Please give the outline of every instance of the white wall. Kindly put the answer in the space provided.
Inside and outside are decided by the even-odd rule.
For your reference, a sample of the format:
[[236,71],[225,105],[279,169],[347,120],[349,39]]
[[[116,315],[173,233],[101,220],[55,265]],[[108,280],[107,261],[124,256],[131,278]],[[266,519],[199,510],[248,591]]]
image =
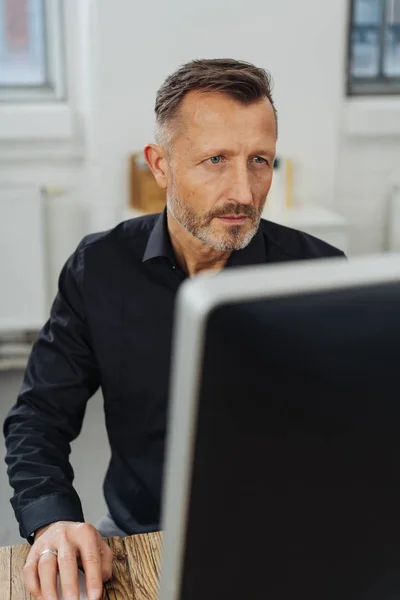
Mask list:
[[[343,132],[340,140],[335,207],[347,218],[350,227],[349,234],[351,254],[360,254],[380,252],[389,249],[389,223],[392,217],[391,201],[393,196],[393,187],[400,184],[400,130],[393,119],[393,124],[390,133],[373,135],[368,132],[368,123],[365,123],[364,132],[360,131],[356,136]],[[386,115],[384,105],[380,105],[378,113]],[[382,118],[378,115],[375,119],[379,122]]]
[[280,118],[280,152],[296,160],[296,200],[331,205],[334,199],[334,186],[339,139],[338,134],[343,85],[343,68],[346,28],[346,1],[324,2],[313,0],[298,2],[291,0],[254,0],[249,4],[241,0],[190,2],[182,0],[139,4],[122,0],[99,0],[91,6],[91,48],[97,50],[96,65],[90,70],[92,91],[88,136],[91,171],[89,186],[91,197],[97,208],[96,226],[103,227],[111,223],[127,198],[127,157],[130,152],[139,150],[152,138],[154,101],[157,89],[165,77],[180,64],[194,58],[227,56],[251,61],[271,71],[275,82],[275,96]]
[[[105,229],[118,221],[128,201],[128,154],[142,148],[152,137],[155,94],[163,79],[180,64],[195,57],[229,56],[249,60],[270,70],[275,82],[275,97],[280,119],[279,152],[295,159],[295,201],[332,206],[350,220],[352,252],[360,253],[383,249],[385,245],[385,202],[393,178],[400,180],[397,170],[400,144],[400,112],[396,108],[397,98],[392,99],[392,112],[365,114],[366,132],[359,117],[354,131],[350,125],[357,112],[357,101],[350,116],[346,109],[349,103],[344,96],[345,53],[347,29],[347,0],[326,1],[316,0],[254,0],[251,4],[238,0],[195,3],[182,0],[138,4],[129,0],[68,0],[69,79],[72,91],[71,106],[75,116],[75,133],[71,140],[34,140],[26,144],[13,144],[0,138],[0,183],[31,183],[38,186],[47,183],[71,186],[80,197],[91,204],[91,229]],[[379,125],[379,113],[385,115],[381,135]]]

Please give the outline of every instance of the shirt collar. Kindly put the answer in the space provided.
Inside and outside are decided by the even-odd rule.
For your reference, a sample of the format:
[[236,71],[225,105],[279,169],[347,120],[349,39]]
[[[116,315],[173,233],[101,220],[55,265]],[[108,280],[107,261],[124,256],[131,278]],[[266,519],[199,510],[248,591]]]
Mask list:
[[164,257],[169,259],[175,264],[175,257],[170,238],[168,230],[166,209],[164,209],[157,219],[149,237],[143,257],[143,262],[156,258]]
[[[168,230],[166,207],[156,221],[147,243],[143,258],[143,262],[156,258],[165,257],[175,264],[176,260]],[[262,264],[266,263],[266,250],[264,237],[260,226],[255,235],[245,249],[232,252],[225,268]]]

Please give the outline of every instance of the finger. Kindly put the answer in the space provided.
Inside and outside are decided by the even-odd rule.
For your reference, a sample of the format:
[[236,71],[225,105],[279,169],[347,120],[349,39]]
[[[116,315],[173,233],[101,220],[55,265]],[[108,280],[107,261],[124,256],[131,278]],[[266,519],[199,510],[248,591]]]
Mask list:
[[105,541],[101,540],[100,545],[100,549],[102,568],[102,574],[103,582],[107,581],[112,578],[113,572],[113,552],[112,550]]
[[40,595],[44,598],[57,598],[57,575],[58,567],[57,558],[54,554],[48,553],[41,556],[38,563],[38,573],[40,581]]
[[75,542],[80,550],[80,556],[78,556],[78,565],[83,568],[83,558],[85,551],[85,549],[90,548],[93,555],[93,539],[99,554],[99,570],[101,574],[101,588],[102,586],[102,582],[109,580],[112,576],[112,568],[113,554],[111,549],[102,538],[97,530],[93,525],[86,523],[82,523],[77,526],[75,534],[79,533],[79,537],[75,535]]
[[99,541],[96,535],[93,535],[93,532],[89,532],[84,536],[82,536],[81,542],[79,548],[82,565],[85,575],[87,594],[89,600],[101,600],[103,585],[101,556],[100,552]]
[[66,600],[70,598],[79,598],[78,575],[78,567],[75,547],[69,543],[63,542],[58,549],[58,564],[60,576],[61,589],[63,596]]
[[37,597],[41,595],[41,589],[38,571],[38,558],[36,557],[36,553],[32,548],[28,556],[23,570],[25,583],[29,592],[32,596]]

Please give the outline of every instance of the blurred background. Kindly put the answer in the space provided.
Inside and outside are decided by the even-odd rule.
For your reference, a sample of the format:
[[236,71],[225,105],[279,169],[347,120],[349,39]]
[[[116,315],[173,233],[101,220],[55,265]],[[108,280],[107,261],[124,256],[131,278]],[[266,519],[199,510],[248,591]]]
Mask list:
[[[165,201],[144,165],[141,151],[146,142],[153,140],[153,111],[156,92],[164,79],[182,63],[197,58],[229,57],[247,60],[272,72],[274,93],[281,123],[274,183],[264,216],[320,237],[346,251],[351,256],[400,250],[400,0],[254,0],[250,4],[239,0],[204,0],[200,3],[176,0],[141,3],[127,0],[0,0],[0,423],[17,397],[30,345],[47,318],[62,264],[87,232],[108,229],[123,220],[145,212],[157,212]],[[109,455],[100,393],[90,400],[82,434],[73,445],[72,462],[87,521],[95,522],[105,511],[101,485]],[[9,499],[11,495],[4,462],[0,469],[0,546],[21,542]]]

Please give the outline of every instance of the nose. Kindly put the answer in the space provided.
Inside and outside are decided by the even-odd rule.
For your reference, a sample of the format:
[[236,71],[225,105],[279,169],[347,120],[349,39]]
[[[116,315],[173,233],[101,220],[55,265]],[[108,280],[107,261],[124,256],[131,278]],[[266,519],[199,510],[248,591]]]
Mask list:
[[250,175],[247,166],[237,166],[235,170],[232,174],[232,184],[230,194],[230,199],[240,204],[252,204],[253,200],[253,196],[251,186]]

